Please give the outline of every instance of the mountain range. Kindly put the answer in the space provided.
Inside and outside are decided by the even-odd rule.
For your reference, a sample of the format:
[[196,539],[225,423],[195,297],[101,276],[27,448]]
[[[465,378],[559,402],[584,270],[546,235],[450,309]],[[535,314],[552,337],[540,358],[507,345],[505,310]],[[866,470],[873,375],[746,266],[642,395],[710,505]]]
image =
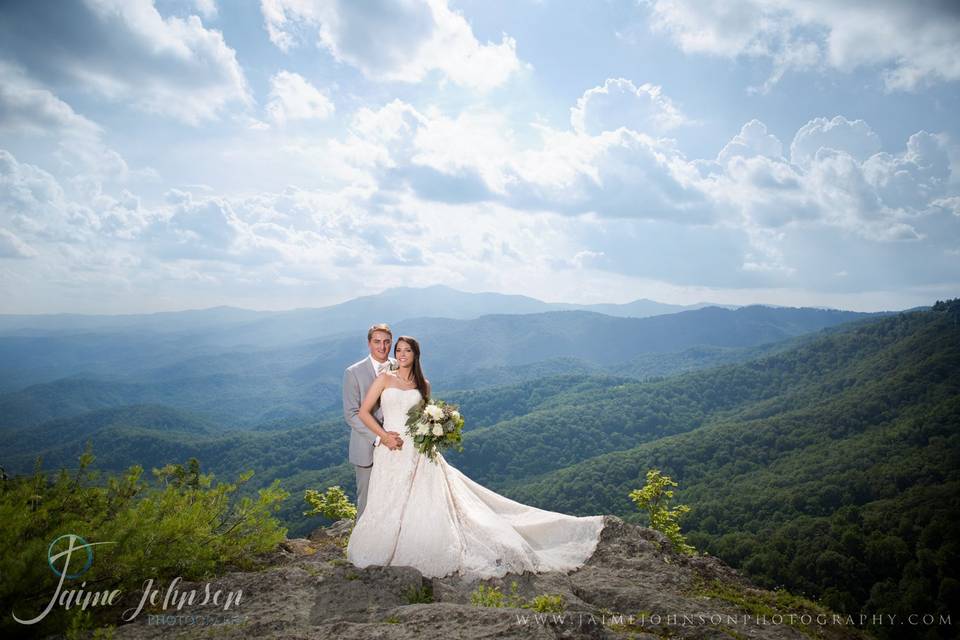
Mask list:
[[732,308],[736,306],[701,303],[690,305],[676,305],[641,299],[623,304],[606,303],[585,305],[545,302],[526,296],[495,293],[469,293],[441,285],[420,288],[402,287],[389,289],[378,294],[359,297],[337,304],[318,308],[302,308],[280,311],[258,311],[225,306],[204,309],[143,314],[106,315],[66,314],[0,314],[0,335],[49,335],[62,333],[139,331],[218,332],[221,344],[243,344],[245,340],[262,345],[355,331],[359,323],[393,322],[423,316],[466,319],[493,314],[519,314],[569,310],[581,310],[621,317],[647,317],[713,306]]
[[[243,428],[274,420],[298,417],[309,419],[337,409],[343,368],[366,355],[365,322],[355,321],[356,332],[278,345],[221,346],[206,338],[213,328],[198,334],[192,322],[178,330],[172,320],[164,331],[98,330],[28,336],[0,335],[0,428],[14,429],[97,409],[136,404],[160,404],[201,414],[230,428]],[[750,306],[734,310],[712,307],[644,318],[622,318],[584,311],[484,315],[473,319],[417,318],[395,322],[394,333],[420,336],[424,369],[438,390],[480,388],[508,380],[521,381],[564,371],[618,374],[636,376],[663,375],[748,357],[805,334],[872,315],[847,311]]]

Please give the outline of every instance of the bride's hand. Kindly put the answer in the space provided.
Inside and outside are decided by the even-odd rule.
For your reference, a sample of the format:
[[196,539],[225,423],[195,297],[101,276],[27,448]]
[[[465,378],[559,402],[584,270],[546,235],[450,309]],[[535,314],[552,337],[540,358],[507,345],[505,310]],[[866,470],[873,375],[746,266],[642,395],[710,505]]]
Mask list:
[[402,439],[398,433],[394,431],[387,431],[387,438],[381,438],[382,443],[386,445],[390,450],[396,450],[402,448],[403,443]]

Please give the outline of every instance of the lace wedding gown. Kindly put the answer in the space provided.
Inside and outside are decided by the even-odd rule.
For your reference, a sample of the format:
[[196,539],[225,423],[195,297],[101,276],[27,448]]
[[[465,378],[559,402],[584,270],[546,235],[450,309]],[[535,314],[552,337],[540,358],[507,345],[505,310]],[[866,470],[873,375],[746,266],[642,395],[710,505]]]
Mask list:
[[418,389],[386,388],[381,395],[384,429],[399,432],[405,443],[401,449],[392,451],[384,445],[375,448],[366,506],[350,537],[347,552],[349,560],[357,567],[378,566],[412,566],[428,577],[440,577],[455,573],[470,577],[501,577],[507,573],[566,571],[582,566],[595,550],[603,524],[603,516],[577,517],[539,509],[510,500],[472,481],[438,455],[436,463],[418,452],[405,427],[408,410],[421,399]]

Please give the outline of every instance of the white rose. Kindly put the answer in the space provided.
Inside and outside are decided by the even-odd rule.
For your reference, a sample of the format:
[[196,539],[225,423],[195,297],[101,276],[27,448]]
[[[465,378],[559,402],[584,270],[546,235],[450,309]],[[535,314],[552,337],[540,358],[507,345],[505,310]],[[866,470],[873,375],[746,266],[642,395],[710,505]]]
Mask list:
[[438,424],[437,424],[433,426],[433,428],[432,432],[434,436],[443,436],[444,432],[442,426]]
[[460,416],[459,412],[455,410],[455,411],[452,412],[451,416],[454,421],[458,420],[460,417]]
[[429,432],[429,428],[427,424],[421,422],[418,426],[416,431],[417,435],[425,435]]
[[435,405],[430,405],[425,408],[425,412],[430,419],[435,420],[440,420],[443,416],[443,412],[441,408]]

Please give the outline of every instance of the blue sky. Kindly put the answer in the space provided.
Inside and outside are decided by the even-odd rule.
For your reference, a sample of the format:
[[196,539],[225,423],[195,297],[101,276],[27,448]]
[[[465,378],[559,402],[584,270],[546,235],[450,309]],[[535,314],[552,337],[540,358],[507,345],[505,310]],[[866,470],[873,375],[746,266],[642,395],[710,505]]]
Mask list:
[[321,306],[392,287],[443,284],[469,291],[519,293],[554,302],[623,302],[644,297],[666,302],[761,303],[870,310],[907,308],[960,294],[960,9],[955,2],[748,0],[518,1],[96,0],[55,3],[14,0],[0,4],[0,313],[126,313],[230,305],[261,309]]

